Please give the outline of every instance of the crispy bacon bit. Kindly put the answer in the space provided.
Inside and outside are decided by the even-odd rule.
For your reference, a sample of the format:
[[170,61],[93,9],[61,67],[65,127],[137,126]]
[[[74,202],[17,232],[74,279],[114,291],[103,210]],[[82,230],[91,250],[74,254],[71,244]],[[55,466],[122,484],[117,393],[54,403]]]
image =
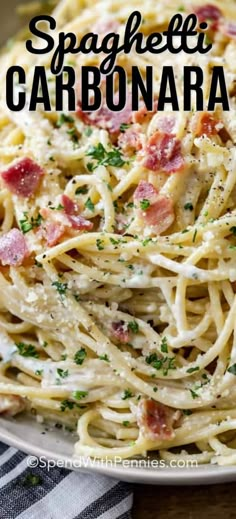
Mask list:
[[162,132],[168,134],[173,134],[176,132],[174,132],[176,124],[176,116],[173,114],[167,115],[161,114],[159,113],[157,117],[157,129]]
[[[138,208],[137,210],[139,216],[144,222],[146,226],[151,226],[153,231],[157,234],[160,234],[167,230],[172,224],[175,218],[173,204],[172,200],[163,195],[160,195],[156,189],[152,184],[141,180],[134,194],[134,201]],[[142,209],[142,202],[146,202],[147,208]]]
[[52,247],[58,244],[65,232],[65,226],[59,223],[53,222],[45,222],[40,228],[37,234],[41,237],[39,238],[43,238],[47,241],[46,242],[49,247]]
[[19,396],[15,395],[0,395],[0,414],[2,414],[6,416],[14,416],[18,414],[23,411],[26,407],[25,400]]
[[3,265],[15,266],[16,267],[21,265],[26,257],[28,257],[29,253],[24,235],[19,229],[14,228],[4,235],[0,236],[0,260]]
[[35,192],[39,184],[40,179],[43,174],[42,168],[35,162],[30,158],[26,157],[11,166],[0,174],[7,188],[13,193],[19,196],[28,198]]
[[123,153],[128,154],[132,154],[136,151],[138,151],[142,149],[142,145],[140,128],[136,125],[133,125],[133,126],[129,128],[123,133],[121,133],[118,139],[118,146],[122,149]]
[[204,135],[210,136],[215,135],[218,133],[219,125],[219,120],[216,119],[215,116],[207,112],[204,112],[200,114],[199,113],[198,117],[196,129],[195,133],[197,137]]
[[223,23],[220,27],[221,32],[222,32],[227,36],[231,38],[236,38],[236,24],[231,22],[226,22],[228,23]]
[[150,203],[151,205],[155,200],[155,199],[158,194],[158,192],[156,188],[151,183],[141,180],[137,188],[134,193],[134,200],[137,204],[144,199],[147,199]]
[[86,219],[81,215],[79,213],[79,206],[71,199],[66,195],[62,195],[61,200],[62,209],[54,210],[47,208],[41,209],[40,213],[44,220],[37,233],[39,237],[45,239],[47,243],[47,245],[51,247],[57,245],[65,234],[75,235],[75,231],[90,231],[93,227],[93,223]]
[[112,331],[113,335],[119,342],[124,343],[128,343],[129,341],[129,332],[127,328],[127,327],[123,321],[118,321],[120,322],[116,322],[112,323]]
[[153,109],[153,111],[148,111],[144,101],[141,101],[140,103],[140,107],[138,111],[133,112],[132,117],[133,122],[141,124],[150,120],[157,111],[158,107],[158,101],[156,100],[154,100]]
[[[132,99],[130,93],[127,97],[126,105],[123,110],[118,112],[114,112],[108,109],[107,105],[104,103],[98,111],[92,112],[83,112],[81,106],[81,102],[78,103],[77,110],[76,114],[84,123],[89,125],[93,125],[106,130],[111,134],[120,134],[120,127],[123,123],[128,124],[131,122],[132,112]],[[114,96],[114,102],[116,105],[116,99],[118,98],[118,94]]]
[[181,153],[181,141],[173,135],[169,134],[159,131],[158,131],[153,134],[148,143],[145,150],[146,156],[144,160],[144,166],[149,169],[153,171],[162,171],[169,174],[180,171],[184,166],[184,160]]
[[73,229],[76,229],[81,231],[84,230],[91,230],[93,227],[93,223],[88,220],[87,220],[82,216],[77,213],[79,213],[79,209],[78,205],[71,200],[67,195],[63,195],[62,198],[62,204],[64,208],[66,216]]
[[144,399],[140,401],[139,406],[137,420],[138,425],[144,437],[152,441],[161,440],[171,440],[175,435],[173,427],[180,418],[181,412],[155,401],[151,399]]
[[194,12],[197,16],[198,18],[200,23],[207,20],[218,21],[222,16],[222,11],[216,6],[211,4],[207,4],[194,8]]

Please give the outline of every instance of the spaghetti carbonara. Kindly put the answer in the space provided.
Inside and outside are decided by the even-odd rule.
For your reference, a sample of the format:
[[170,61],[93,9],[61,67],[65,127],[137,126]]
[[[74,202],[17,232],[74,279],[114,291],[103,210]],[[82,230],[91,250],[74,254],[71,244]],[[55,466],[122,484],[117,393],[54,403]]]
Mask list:
[[[102,37],[109,32],[119,33],[122,40],[125,23],[132,10],[139,9],[143,17],[143,34],[165,30],[172,15],[180,11],[184,15],[193,12],[208,23],[207,38],[214,43],[211,52],[205,55],[169,54],[119,55],[116,62],[129,74],[133,64],[144,71],[147,65],[153,66],[156,107],[152,114],[142,104],[138,112],[132,112],[128,98],[125,109],[117,114],[109,111],[104,103],[97,112],[82,112],[79,91],[77,112],[9,112],[1,91],[0,114],[0,204],[1,226],[0,249],[0,413],[13,416],[19,412],[34,413],[39,421],[49,421],[78,432],[74,455],[95,457],[126,458],[157,450],[163,459],[196,459],[200,463],[234,464],[236,460],[236,130],[235,108],[236,88],[236,7],[234,2],[205,2],[137,0],[61,0],[53,12],[59,30],[74,32],[79,38],[91,30]],[[219,105],[214,113],[196,111],[194,101],[191,112],[158,111],[158,94],[163,64],[174,66],[176,86],[181,105],[183,65],[199,65],[204,72],[204,98],[208,99],[210,81],[213,66],[223,66],[231,105],[229,112],[223,112]],[[5,83],[6,71],[14,64],[23,66],[30,78],[36,59],[25,50],[25,36],[9,41],[0,58],[1,85]],[[67,63],[74,67],[79,81],[81,66],[98,65],[101,56],[90,53],[82,56],[67,56]],[[55,93],[55,81],[50,72],[50,59],[39,55],[36,63],[47,67],[51,100]],[[37,10],[37,2],[30,7]]]

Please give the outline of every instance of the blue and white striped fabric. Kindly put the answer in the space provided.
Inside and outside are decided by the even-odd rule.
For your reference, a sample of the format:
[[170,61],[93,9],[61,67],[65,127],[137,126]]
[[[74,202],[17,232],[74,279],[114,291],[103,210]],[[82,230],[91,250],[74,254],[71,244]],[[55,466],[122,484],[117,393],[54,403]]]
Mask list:
[[128,484],[124,483],[99,475],[90,475],[73,472],[57,467],[47,471],[43,468],[38,467],[33,470],[27,467],[27,455],[0,442],[0,519],[127,519],[131,519],[132,498],[132,487]]

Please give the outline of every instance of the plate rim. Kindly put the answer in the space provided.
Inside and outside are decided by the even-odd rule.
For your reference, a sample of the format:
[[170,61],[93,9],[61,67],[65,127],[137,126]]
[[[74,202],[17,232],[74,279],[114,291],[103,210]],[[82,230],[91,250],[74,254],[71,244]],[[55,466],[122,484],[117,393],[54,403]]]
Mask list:
[[[164,486],[162,485],[175,486],[194,486],[224,483],[236,481],[236,466],[232,467],[223,467],[209,464],[201,465],[197,468],[162,468],[126,467],[124,471],[124,465],[117,465],[108,467],[98,462],[93,462],[92,466],[88,466],[88,460],[85,465],[82,462],[80,467],[73,466],[76,457],[63,454],[59,454],[51,449],[43,448],[37,445],[29,439],[23,439],[7,429],[7,424],[12,423],[1,417],[0,424],[0,441],[8,445],[24,452],[29,456],[42,457],[45,459],[67,464],[66,468],[81,473],[91,474],[96,474],[131,483],[137,483]],[[6,425],[4,428],[4,421]]]

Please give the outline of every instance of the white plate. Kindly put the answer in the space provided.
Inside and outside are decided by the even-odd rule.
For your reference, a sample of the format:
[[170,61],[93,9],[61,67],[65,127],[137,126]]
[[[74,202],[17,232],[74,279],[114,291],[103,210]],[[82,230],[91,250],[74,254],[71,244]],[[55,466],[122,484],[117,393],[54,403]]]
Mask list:
[[[38,458],[43,457],[59,463],[62,462],[69,467],[73,466],[74,470],[91,471],[96,472],[125,481],[149,484],[164,485],[193,485],[219,483],[231,481],[236,481],[236,467],[221,467],[209,465],[201,466],[197,468],[188,469],[172,468],[144,468],[140,467],[136,468],[127,467],[117,464],[112,467],[94,463],[92,467],[85,466],[86,462],[82,468],[78,469],[73,465],[73,445],[76,440],[70,435],[65,435],[61,431],[56,429],[50,430],[45,434],[43,434],[45,427],[28,418],[22,416],[14,420],[0,419],[0,440]],[[13,14],[16,6],[28,0],[7,0],[7,2],[1,2],[1,18],[0,45],[13,35],[19,27],[19,20]]]
[[76,466],[75,460],[73,457],[73,445],[76,439],[69,433],[64,433],[60,430],[49,427],[46,433],[42,434],[47,426],[39,424],[34,420],[29,417],[25,417],[21,416],[14,420],[0,419],[0,440],[25,452],[41,459],[41,463],[46,460],[52,460],[61,466],[62,462],[66,467],[85,472],[95,472],[125,481],[147,484],[164,485],[200,485],[236,481],[236,471],[235,467],[220,467],[212,465],[203,465],[196,468],[173,468],[129,467],[118,464],[112,466],[94,462],[91,467],[85,460],[80,467]]

